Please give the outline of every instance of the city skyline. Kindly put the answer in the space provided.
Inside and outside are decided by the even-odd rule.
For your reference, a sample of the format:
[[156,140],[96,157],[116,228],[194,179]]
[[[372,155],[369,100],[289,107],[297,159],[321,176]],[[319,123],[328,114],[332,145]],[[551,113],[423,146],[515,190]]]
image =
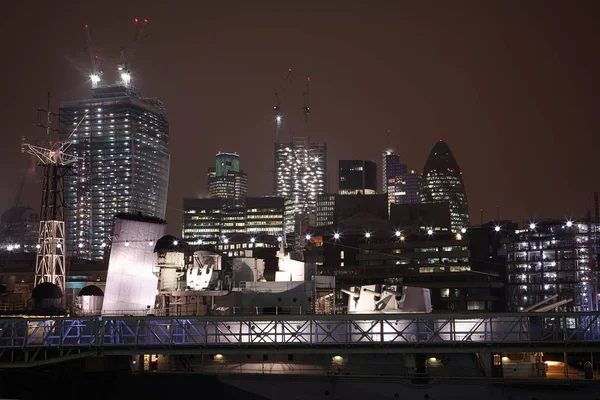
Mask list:
[[[31,126],[35,119],[29,109],[45,105],[45,92],[52,87],[54,111],[59,101],[90,96],[83,48],[85,23],[89,23],[100,48],[109,60],[118,58],[118,48],[129,39],[128,22],[135,16],[148,17],[150,22],[133,67],[133,82],[144,93],[161,98],[169,111],[173,143],[173,159],[168,201],[168,232],[176,232],[181,220],[180,199],[206,193],[203,174],[188,174],[199,160],[204,169],[217,149],[239,149],[247,161],[249,177],[268,176],[273,159],[261,156],[261,149],[270,149],[276,133],[272,112],[275,90],[291,66],[295,78],[283,98],[284,127],[281,140],[288,140],[291,132],[302,136],[302,76],[312,76],[310,130],[311,141],[328,142],[328,169],[333,172],[339,159],[377,160],[388,145],[386,130],[390,130],[390,145],[417,171],[424,163],[432,142],[442,138],[450,144],[464,172],[472,222],[479,222],[479,209],[484,208],[484,220],[495,219],[498,204],[501,219],[522,220],[573,215],[581,218],[592,205],[598,167],[589,163],[599,139],[592,134],[598,129],[592,99],[597,90],[598,55],[587,50],[599,35],[592,27],[595,4],[582,2],[577,10],[559,3],[532,3],[518,7],[500,3],[471,4],[472,16],[458,14],[452,22],[446,17],[452,10],[441,2],[432,7],[405,4],[365,8],[355,3],[340,8],[330,4],[296,15],[300,8],[286,4],[277,15],[265,4],[256,4],[257,16],[243,4],[233,16],[218,5],[196,14],[194,6],[168,9],[154,4],[120,5],[117,13],[108,3],[104,10],[89,10],[83,5],[49,9],[18,6],[35,28],[18,46],[7,39],[7,51],[22,55],[21,62],[7,65],[14,82],[9,81],[7,91],[18,94],[3,100],[3,109],[15,110],[7,120],[6,145],[0,148],[2,188],[1,209],[9,208],[21,178],[17,167],[26,165],[26,157],[18,153],[19,137],[42,138]],[[39,208],[39,183],[28,182],[23,203]],[[249,196],[271,193],[272,179],[252,181]],[[55,45],[40,50],[34,44],[42,34]],[[309,17],[311,29],[306,43],[296,31],[307,23]],[[189,54],[190,40],[198,42],[202,59]],[[17,30],[16,21],[7,21],[3,38]],[[242,33],[262,24],[270,28],[244,37]],[[330,192],[337,192],[335,176],[329,176]],[[523,13],[535,14],[540,18],[520,19]],[[66,22],[58,27],[54,22],[59,15]],[[193,62],[170,62],[193,57]],[[270,30],[281,31],[285,35],[272,35]],[[324,21],[336,15],[329,26]],[[188,24],[198,18],[203,24]],[[328,54],[333,45],[337,54]],[[35,74],[27,65],[36,65]],[[210,21],[226,21],[223,26]]]

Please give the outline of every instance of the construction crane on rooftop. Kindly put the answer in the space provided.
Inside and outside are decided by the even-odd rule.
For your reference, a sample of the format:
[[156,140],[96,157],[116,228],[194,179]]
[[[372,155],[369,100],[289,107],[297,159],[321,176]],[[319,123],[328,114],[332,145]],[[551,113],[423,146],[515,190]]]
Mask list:
[[147,18],[142,20],[135,18],[134,21],[134,32],[133,39],[127,47],[121,49],[120,58],[120,62],[117,68],[120,75],[121,82],[124,86],[129,87],[131,83],[131,66],[134,59],[145,27],[148,22]]
[[303,98],[304,102],[303,107],[303,112],[305,120],[305,123],[308,122],[308,116],[310,112],[309,103],[310,88],[310,84],[311,78],[307,76],[307,79],[304,92],[303,93]]
[[90,60],[90,78],[92,89],[96,89],[100,81],[103,73],[100,66],[100,60],[97,49],[92,40],[89,25],[85,24],[86,44],[86,49],[88,53]]
[[283,115],[281,109],[281,103],[280,92],[283,96],[286,84],[291,83],[291,78],[292,70],[290,67],[286,76],[284,80],[282,81],[278,90],[275,94],[276,100],[276,104],[273,108],[275,116],[276,126],[276,142],[279,142],[280,133],[283,121]]

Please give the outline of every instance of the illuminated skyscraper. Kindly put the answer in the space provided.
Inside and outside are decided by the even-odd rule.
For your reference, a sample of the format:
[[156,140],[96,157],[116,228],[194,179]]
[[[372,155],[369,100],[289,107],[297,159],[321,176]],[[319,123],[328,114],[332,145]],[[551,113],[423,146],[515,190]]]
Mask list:
[[82,158],[71,173],[64,179],[65,223],[69,255],[87,259],[102,259],[111,236],[116,213],[141,213],[145,215],[164,219],[165,215],[170,161],[168,148],[169,138],[169,128],[166,110],[162,102],[154,98],[140,98],[135,88],[116,85],[94,88],[92,99],[62,102],[60,106],[60,132],[61,140],[71,139],[70,153]]
[[408,170],[406,164],[401,163],[398,153],[387,151],[382,154],[382,192],[388,195],[388,205],[393,204],[413,204],[419,202],[419,178],[417,173],[413,170]]
[[237,153],[219,152],[216,156],[216,167],[208,169],[208,192],[210,198],[217,198],[226,199],[232,201],[234,206],[243,206],[247,197],[248,183],[247,175],[240,168],[239,156]]
[[316,214],[317,196],[326,193],[327,161],[327,149],[326,144],[310,143],[308,138],[294,137],[290,143],[275,143],[274,155],[275,161],[275,195],[292,200],[294,215],[307,214]]
[[467,197],[460,169],[449,147],[444,141],[440,140],[434,146],[425,164],[422,177],[420,192],[420,199],[422,203],[447,203],[450,209],[451,221],[451,228],[453,232],[460,232],[462,228],[468,228],[470,219],[469,215]]

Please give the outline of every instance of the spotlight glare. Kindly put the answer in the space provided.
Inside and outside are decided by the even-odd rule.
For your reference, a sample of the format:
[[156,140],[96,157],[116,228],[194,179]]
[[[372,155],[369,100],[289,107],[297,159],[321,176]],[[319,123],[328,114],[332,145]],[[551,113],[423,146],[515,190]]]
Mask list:
[[468,231],[467,230],[466,228],[462,228],[461,231],[462,234],[464,234]]
[[428,229],[427,232],[428,235],[433,235],[433,230],[432,229]]
[[494,228],[494,229],[496,232],[500,232],[501,229],[500,226],[496,225]]

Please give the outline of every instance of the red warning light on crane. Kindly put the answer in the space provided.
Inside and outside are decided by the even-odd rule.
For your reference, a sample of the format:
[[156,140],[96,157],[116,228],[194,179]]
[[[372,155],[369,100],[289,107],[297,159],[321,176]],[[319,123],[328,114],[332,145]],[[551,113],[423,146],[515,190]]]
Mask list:
[[85,29],[88,29],[88,24],[86,24],[85,27]]
[[309,81],[312,79],[309,77],[306,79]]
[[144,23],[148,23],[148,19],[144,19]]
[[135,18],[134,21],[134,23],[138,23],[139,19],[138,21],[138,18]]

